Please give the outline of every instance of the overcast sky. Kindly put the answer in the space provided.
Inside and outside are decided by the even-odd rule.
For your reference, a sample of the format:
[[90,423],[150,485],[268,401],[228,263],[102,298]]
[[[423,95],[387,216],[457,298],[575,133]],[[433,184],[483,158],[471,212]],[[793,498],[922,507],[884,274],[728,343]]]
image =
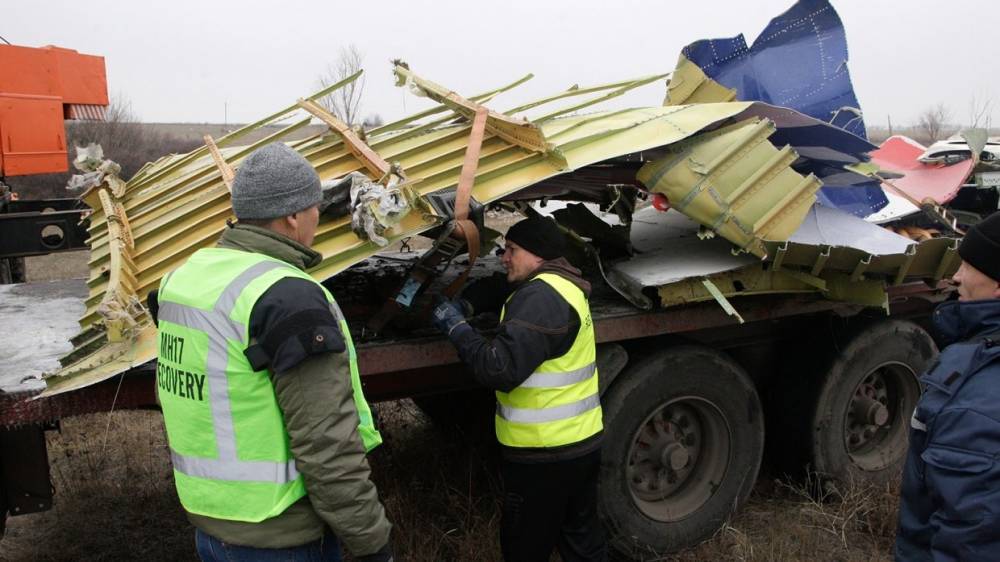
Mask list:
[[[38,46],[52,44],[106,57],[110,90],[126,97],[143,122],[250,122],[287,105],[317,89],[317,78],[343,47],[353,43],[364,54],[367,79],[363,114],[377,113],[388,120],[422,109],[425,102],[393,86],[389,59],[403,58],[416,73],[469,96],[533,72],[535,79],[490,104],[499,110],[579,84],[584,86],[673,70],[680,48],[697,39],[727,37],[743,32],[750,43],[772,18],[794,4],[792,0],[601,1],[378,1],[350,2],[173,0],[169,2],[53,1],[8,1],[0,18],[0,35],[15,45]],[[1000,84],[996,60],[1000,4],[993,0],[833,0],[847,31],[852,79],[868,124],[885,126],[888,114],[895,125],[915,122],[921,110],[940,102],[949,106],[954,123],[967,122],[972,96],[995,98],[992,123],[1000,126]],[[649,85],[617,105],[660,105],[665,91],[661,84]]]

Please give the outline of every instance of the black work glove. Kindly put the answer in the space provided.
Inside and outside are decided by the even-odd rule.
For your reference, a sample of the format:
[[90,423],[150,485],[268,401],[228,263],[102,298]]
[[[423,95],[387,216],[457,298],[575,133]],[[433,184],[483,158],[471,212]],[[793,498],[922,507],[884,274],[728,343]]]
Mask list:
[[365,556],[356,556],[355,559],[358,562],[394,562],[394,556],[390,544],[386,543],[379,551]]
[[158,289],[152,289],[147,296],[147,307],[154,324],[154,325],[158,326],[158,312],[159,308],[158,299]]
[[462,304],[457,300],[440,297],[438,303],[433,311],[432,322],[437,329],[446,335],[450,335],[453,329],[466,321]]
[[462,299],[468,302],[471,310],[469,316],[486,312],[499,312],[503,304],[511,292],[511,286],[504,273],[495,273],[491,276],[478,279],[468,284],[461,293]]

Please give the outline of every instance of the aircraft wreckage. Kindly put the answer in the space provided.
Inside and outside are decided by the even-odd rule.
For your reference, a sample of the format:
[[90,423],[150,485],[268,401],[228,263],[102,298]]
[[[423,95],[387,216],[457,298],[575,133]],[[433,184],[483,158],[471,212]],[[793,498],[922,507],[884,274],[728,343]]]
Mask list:
[[[396,242],[423,233],[436,240],[432,249],[449,261],[460,253],[485,254],[497,233],[482,228],[468,208],[502,205],[526,213],[538,212],[528,201],[559,200],[596,204],[613,220],[602,220],[586,206],[571,204],[553,213],[609,285],[633,305],[645,309],[714,300],[739,320],[739,296],[767,293],[819,293],[831,299],[884,308],[887,287],[913,280],[939,281],[957,268],[957,239],[946,235],[916,241],[864,220],[889,204],[879,169],[868,161],[876,146],[868,142],[846,69],[846,43],[828,40],[825,53],[812,53],[826,68],[800,64],[822,74],[808,78],[823,87],[790,91],[785,84],[743,79],[761,66],[751,61],[768,53],[768,42],[781,40],[782,53],[809,57],[808,44],[766,30],[751,48],[739,38],[696,42],[685,49],[674,72],[591,87],[575,87],[502,112],[496,98],[532,76],[488,92],[467,97],[419,76],[402,62],[393,66],[398,85],[437,103],[435,107],[365,132],[350,128],[315,102],[358,79],[359,73],[184,155],[169,155],[145,166],[127,182],[117,177],[112,166],[95,167],[82,198],[91,208],[88,296],[73,350],[61,360],[62,369],[48,375],[45,397],[93,384],[156,358],[155,330],[144,304],[148,292],[196,250],[213,244],[232,216],[228,195],[235,169],[256,148],[285,138],[317,119],[328,125],[327,131],[287,143],[314,166],[324,184],[323,212],[314,247],[325,259],[310,272],[317,280],[327,281]],[[664,106],[601,111],[600,104],[636,88],[662,85],[666,79],[667,95]],[[413,274],[395,301],[405,308],[430,280]],[[291,123],[249,145],[239,144],[250,132],[292,119]],[[794,10],[828,6],[825,2],[802,2],[771,23],[787,29]],[[757,84],[752,93],[732,84]],[[427,271],[440,264],[417,263]]]

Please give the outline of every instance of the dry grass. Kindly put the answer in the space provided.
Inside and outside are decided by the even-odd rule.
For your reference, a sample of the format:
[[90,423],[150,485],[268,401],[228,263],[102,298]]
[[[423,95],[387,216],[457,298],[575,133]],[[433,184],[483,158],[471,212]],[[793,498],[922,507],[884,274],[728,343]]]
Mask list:
[[[64,420],[61,430],[47,435],[52,478],[58,495],[52,511],[10,518],[0,560],[195,560],[193,532],[176,499],[160,412],[128,411],[75,417]],[[478,437],[463,438],[460,432],[437,430],[409,400],[378,405],[385,443],[372,457],[373,475],[391,520],[395,524],[394,545],[401,559],[419,561],[466,560],[497,561],[501,559],[496,537],[499,509],[499,486],[494,474],[492,443]]]
[[898,503],[898,486],[874,487],[857,484],[847,487],[842,491],[830,491],[818,498],[809,492],[815,488],[812,482],[794,483],[761,478],[747,505],[710,540],[689,551],[667,559],[681,561],[734,560],[743,561],[811,561],[815,560],[849,562],[890,561],[895,532]]
[[148,411],[130,411],[89,415],[64,420],[60,431],[49,433],[47,437],[52,479],[56,494],[56,502],[52,511],[10,518],[0,554],[1,560],[120,560],[141,558],[147,560],[180,560],[193,558],[193,535],[176,499],[160,413]]
[[[193,532],[177,503],[159,412],[127,411],[65,419],[61,431],[49,434],[49,449],[57,501],[53,511],[11,518],[0,551],[0,560],[194,560]],[[372,456],[373,475],[395,528],[393,542],[400,559],[416,561],[500,561],[497,535],[501,489],[495,475],[496,451],[488,436],[438,429],[408,400],[378,405],[386,443]],[[809,495],[810,484],[793,484],[762,477],[749,503],[710,540],[696,548],[663,559],[682,562],[731,560],[750,561],[889,561],[896,521],[897,489],[856,486],[818,498]]]

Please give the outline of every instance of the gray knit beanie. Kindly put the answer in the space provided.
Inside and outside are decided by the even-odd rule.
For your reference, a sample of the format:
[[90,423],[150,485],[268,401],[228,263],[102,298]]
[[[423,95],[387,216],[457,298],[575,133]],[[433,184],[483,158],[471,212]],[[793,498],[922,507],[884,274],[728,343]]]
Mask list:
[[237,219],[270,219],[289,216],[318,204],[322,198],[320,179],[308,161],[294,150],[281,143],[272,143],[254,151],[244,160],[238,169],[233,184],[231,200],[232,207]]

